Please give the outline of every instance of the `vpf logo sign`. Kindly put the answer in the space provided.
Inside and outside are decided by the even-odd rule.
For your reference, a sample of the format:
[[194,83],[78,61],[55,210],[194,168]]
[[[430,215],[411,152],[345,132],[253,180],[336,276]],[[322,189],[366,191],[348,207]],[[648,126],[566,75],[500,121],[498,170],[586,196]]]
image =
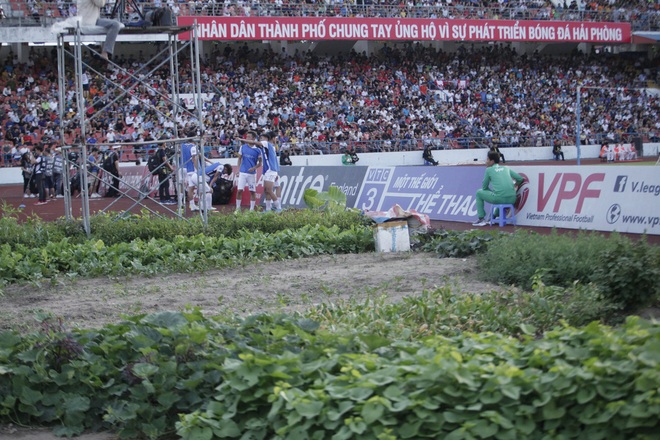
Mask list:
[[[595,173],[587,175],[583,180],[581,173],[556,173],[550,182],[546,183],[546,174],[542,172],[539,176],[539,189],[537,210],[541,212],[545,211],[546,206],[554,199],[554,204],[551,212],[558,213],[563,202],[577,199],[575,213],[580,214],[584,205],[585,199],[592,198],[599,198],[602,190],[593,187],[598,182],[603,182],[605,178],[605,173]],[[625,182],[622,182],[623,187],[625,188]]]

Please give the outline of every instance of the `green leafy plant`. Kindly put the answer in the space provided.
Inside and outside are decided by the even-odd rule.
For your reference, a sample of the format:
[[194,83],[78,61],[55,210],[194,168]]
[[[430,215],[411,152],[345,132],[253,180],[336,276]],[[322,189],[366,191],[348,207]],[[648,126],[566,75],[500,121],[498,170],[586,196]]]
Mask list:
[[550,434],[564,438],[596,438],[605,431],[610,438],[651,438],[660,426],[660,402],[657,398],[660,338],[660,324],[630,317],[619,329],[593,323],[579,328],[564,325],[542,335],[510,337],[495,333],[474,334],[465,332],[448,337],[430,334],[416,340],[402,340],[347,326],[338,326],[330,331],[322,323],[300,316],[275,315],[205,318],[197,308],[182,312],[166,312],[128,317],[122,322],[94,330],[65,330],[56,324],[32,334],[0,333],[0,423],[40,424],[52,426],[57,435],[74,436],[88,429],[115,429],[121,438],[163,438],[176,433],[182,438],[455,438],[480,437],[541,438]]
[[[330,214],[324,211],[302,210],[288,210],[277,215],[260,215],[253,213],[237,216],[211,216],[208,220],[207,229],[198,217],[185,220],[158,217],[146,212],[120,217],[113,213],[99,214],[92,217],[90,222],[92,234],[91,239],[103,241],[107,245],[129,242],[138,239],[146,241],[150,239],[168,239],[175,236],[196,236],[201,234],[214,237],[235,237],[243,230],[256,230],[266,233],[272,233],[288,229],[297,229],[313,224],[329,227],[335,226],[342,230],[361,225],[366,225],[365,219],[355,212],[343,211]],[[88,241],[81,221],[60,219],[53,222],[45,222],[38,218],[30,218],[19,221],[18,215],[12,215],[11,211],[0,219],[0,243],[12,246],[24,245],[30,248],[41,248],[52,242],[60,241],[65,238],[71,243],[81,244]]]
[[591,277],[592,281],[601,288],[605,297],[611,301],[619,305],[622,309],[631,310],[648,305],[660,298],[660,248],[649,245],[645,240],[635,243],[628,240],[616,240],[612,249],[608,249],[597,256]]
[[599,300],[608,311],[614,306],[630,311],[657,301],[660,296],[660,248],[648,244],[643,236],[638,242],[614,233],[608,239],[597,233],[579,233],[574,236],[554,234],[544,236],[530,232],[516,232],[489,243],[485,251],[478,254],[479,272],[485,280],[505,284],[515,284],[525,289],[531,288],[534,283],[565,288],[593,284],[600,293]]
[[346,210],[346,196],[337,186],[330,186],[327,192],[319,192],[311,188],[306,189],[304,192],[303,198],[306,205],[313,210],[325,210],[331,213],[338,213]]
[[492,241],[483,252],[477,255],[481,274],[485,280],[506,284],[515,284],[526,289],[531,288],[533,275],[540,269],[542,270],[542,279],[545,284],[566,287],[571,286],[575,280],[585,284],[590,281],[593,270],[597,267],[600,255],[616,246],[616,242],[626,238],[615,235],[608,239],[597,233],[582,233],[561,235],[555,232],[547,236],[528,231],[516,231],[516,233],[504,235],[501,239]]
[[24,244],[30,247],[38,247],[43,245],[49,241],[59,240],[67,236],[67,230],[63,230],[57,222],[45,222],[37,217],[29,217],[19,221],[18,211],[4,203],[3,208],[3,214],[0,218],[0,243],[12,246],[15,244]]
[[[115,429],[122,438],[168,438],[176,434],[185,439],[236,438],[335,438],[339,439],[452,438],[652,438],[660,427],[660,402],[657,395],[660,360],[660,325],[633,317],[615,329],[588,321],[607,317],[623,302],[635,304],[641,293],[621,290],[625,277],[646,277],[659,261],[655,247],[634,253],[635,246],[615,235],[611,241],[580,234],[567,240],[544,241],[534,234],[450,233],[446,231],[424,237],[422,247],[441,256],[479,256],[481,265],[492,263],[501,279],[528,280],[530,291],[513,288],[492,292],[466,293],[446,285],[394,304],[374,294],[367,301],[320,305],[303,314],[205,318],[198,309],[127,317],[124,321],[93,330],[67,330],[61,321],[46,321],[37,333],[0,332],[0,423],[52,426],[57,435],[74,436],[88,429]],[[43,227],[36,221],[20,225],[13,219],[0,219],[0,234],[18,232],[18,239],[0,245],[0,282],[35,281],[64,274],[153,274],[178,265],[194,271],[252,261],[276,260],[328,253],[373,251],[372,230],[354,213],[305,210],[280,216],[250,214],[210,219],[214,226],[207,231],[194,222],[171,223],[141,215],[120,220],[109,217],[95,217],[95,237],[88,241],[75,222]],[[597,258],[615,259],[608,252],[643,261],[622,274],[613,267],[604,274],[584,275]],[[652,291],[654,285],[641,282],[634,288]],[[618,293],[608,299],[604,289]],[[72,237],[61,236],[70,227]]]
[[192,271],[243,264],[247,261],[263,261],[288,259],[330,253],[357,253],[373,250],[374,244],[370,229],[363,225],[341,231],[337,226],[327,227],[312,223],[295,230],[285,229],[271,234],[255,231],[239,230],[233,238],[201,235],[193,236],[178,235],[165,239],[136,240],[108,245],[101,240],[90,240],[76,245],[65,238],[36,249],[20,244],[14,246],[0,245],[0,282],[34,281],[66,274],[70,276],[74,274],[89,276],[138,274],[156,274],[172,267],[183,267]]
[[420,295],[404,297],[400,302],[389,302],[386,297],[374,295],[363,301],[345,301],[318,305],[309,309],[303,316],[319,321],[324,327],[331,329],[346,327],[381,337],[404,340],[413,340],[433,335],[451,336],[467,332],[495,332],[519,337],[532,327],[534,334],[542,334],[565,322],[576,326],[585,325],[595,320],[605,322],[616,317],[617,307],[603,298],[599,290],[593,285],[581,285],[577,283],[569,288],[543,285],[541,273],[534,276],[534,284],[531,292],[513,288],[499,291],[481,292],[463,292],[456,286],[449,284],[425,291]]
[[489,242],[502,235],[502,233],[496,232],[475,230],[469,231],[434,230],[428,234],[418,234],[416,247],[423,251],[436,253],[440,258],[451,257],[459,258],[474,255],[485,250]]
[[[285,353],[276,357],[258,350],[250,350],[224,365],[224,380],[214,398],[202,409],[182,416],[176,430],[182,438],[339,438],[343,439],[416,438],[543,438],[549,434],[564,438],[593,438],[605,432],[612,438],[650,438],[657,427],[660,404],[653,396],[657,384],[648,375],[659,360],[657,356],[643,356],[644,351],[657,344],[658,326],[631,320],[622,330],[612,330],[595,324],[582,329],[564,328],[551,333],[543,340],[506,338],[495,334],[463,335],[452,338],[430,337],[420,344],[381,340],[364,335],[361,351],[350,350],[339,337],[344,350],[322,353],[306,348],[303,356]],[[604,354],[607,360],[604,364],[593,362]],[[312,338],[328,344],[321,333]],[[635,361],[628,350],[644,358]]]

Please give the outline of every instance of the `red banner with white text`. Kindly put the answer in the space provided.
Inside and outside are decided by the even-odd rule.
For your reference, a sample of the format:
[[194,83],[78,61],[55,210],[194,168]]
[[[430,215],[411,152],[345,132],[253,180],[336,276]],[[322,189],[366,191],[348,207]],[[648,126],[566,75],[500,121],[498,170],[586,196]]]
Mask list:
[[[409,41],[471,41],[576,43],[583,42],[607,44],[631,43],[631,28],[629,23],[545,21],[416,19],[388,18],[285,17],[179,16],[178,26],[192,26],[197,22],[200,40],[244,41],[277,40],[364,40]],[[190,39],[190,31],[179,35],[179,39]]]

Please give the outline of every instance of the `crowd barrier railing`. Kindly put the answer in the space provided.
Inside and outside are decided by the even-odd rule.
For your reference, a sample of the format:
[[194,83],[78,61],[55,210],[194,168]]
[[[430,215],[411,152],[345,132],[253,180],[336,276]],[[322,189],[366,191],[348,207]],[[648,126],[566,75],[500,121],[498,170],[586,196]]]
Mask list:
[[[400,152],[413,151],[422,151],[428,145],[432,150],[485,149],[495,146],[499,148],[544,147],[553,145],[555,138],[547,133],[529,136],[461,137],[445,136],[441,137],[404,138],[369,140],[335,140],[331,141],[293,140],[284,139],[277,142],[280,149],[288,151],[290,155],[318,155],[341,154],[346,150],[358,153]],[[582,141],[581,145],[611,143],[660,142],[660,137],[646,133],[624,133],[614,138],[605,133],[590,135]],[[208,139],[203,151],[207,158],[228,158],[235,157],[240,147],[240,143],[234,140],[227,145]],[[120,151],[120,161],[125,162],[145,161],[156,149],[155,145],[138,146],[124,145]],[[4,167],[17,166],[11,157],[12,142],[0,143],[0,166]],[[562,145],[575,145],[574,139],[561,139]],[[117,143],[121,144],[123,140],[119,139]],[[52,145],[57,145],[56,140]]]
[[[417,151],[421,152],[428,145],[433,150],[478,149],[486,149],[494,146],[500,148],[535,147],[546,147],[554,144],[556,136],[544,133],[529,136],[503,135],[488,137],[460,136],[442,135],[435,137],[379,139],[371,140],[334,140],[330,141],[281,139],[277,141],[279,148],[288,151],[290,155],[318,155],[341,154],[346,150],[353,151],[359,154],[364,153],[395,152]],[[660,142],[660,135],[653,133],[633,133],[620,133],[614,137],[609,133],[592,134],[581,139],[581,145],[600,145],[606,142],[610,144]],[[240,143],[236,139],[225,145],[209,137],[203,149],[206,158],[228,158],[235,157],[240,147]],[[145,161],[156,149],[155,145],[125,145],[120,149],[121,162]],[[11,157],[12,141],[0,142],[0,167],[17,166]],[[563,145],[575,145],[575,139],[561,138],[559,142]],[[54,140],[46,145],[59,145],[58,141]],[[117,141],[118,145],[125,141],[120,136]]]
[[[379,140],[325,141],[297,141],[281,140],[277,142],[280,149],[288,151],[290,155],[315,155],[342,154],[344,150],[354,151],[359,154],[366,153],[417,151],[421,153],[428,144],[433,150],[476,149],[487,149],[493,146],[500,148],[535,147],[545,147],[553,145],[555,139],[552,135],[540,134],[533,136],[464,137],[445,137],[403,138]],[[580,144],[625,143],[633,143],[637,138],[641,142],[659,142],[660,138],[656,137],[650,138],[647,134],[635,133],[625,133],[612,139],[607,133],[588,136]],[[234,140],[228,145],[206,145],[205,150],[208,158],[229,158],[235,156],[240,147],[240,143]],[[575,145],[575,140],[563,139],[561,145]]]

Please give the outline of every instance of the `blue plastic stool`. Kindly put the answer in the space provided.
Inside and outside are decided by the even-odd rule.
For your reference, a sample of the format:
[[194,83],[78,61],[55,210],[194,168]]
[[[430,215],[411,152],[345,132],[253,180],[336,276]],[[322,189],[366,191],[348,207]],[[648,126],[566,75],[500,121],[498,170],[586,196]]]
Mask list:
[[[491,208],[491,212],[489,224],[492,225],[498,222],[500,227],[510,224],[516,225],[516,218],[515,209],[513,204],[493,204]],[[511,216],[507,218],[505,209],[511,209]],[[495,219],[495,211],[499,209],[499,217]]]

